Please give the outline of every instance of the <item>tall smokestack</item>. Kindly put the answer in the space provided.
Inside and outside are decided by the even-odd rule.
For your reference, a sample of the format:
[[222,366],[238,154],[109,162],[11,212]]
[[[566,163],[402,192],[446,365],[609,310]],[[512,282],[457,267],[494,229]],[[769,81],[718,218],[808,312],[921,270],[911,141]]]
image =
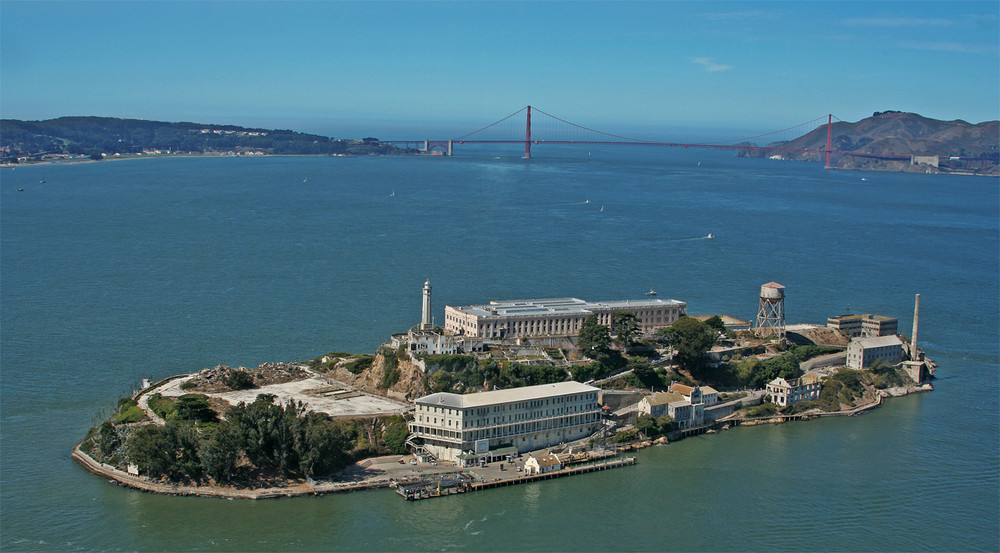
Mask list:
[[919,312],[920,298],[920,294],[915,294],[915,303],[913,320],[913,324],[910,356],[912,361],[918,361],[919,357],[918,340],[917,342],[918,334]]

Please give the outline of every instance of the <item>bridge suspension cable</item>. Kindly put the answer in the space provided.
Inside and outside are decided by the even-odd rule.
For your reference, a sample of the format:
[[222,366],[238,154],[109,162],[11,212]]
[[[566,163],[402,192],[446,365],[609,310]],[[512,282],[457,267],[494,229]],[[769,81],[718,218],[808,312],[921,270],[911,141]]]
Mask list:
[[632,142],[641,142],[650,143],[654,141],[621,136],[593,129],[573,123],[548,113],[540,109],[532,107],[532,109],[537,112],[563,123],[583,130],[605,136],[619,139]]
[[476,130],[459,137],[452,139],[458,141],[491,128],[527,110],[529,106],[526,106],[515,112],[495,122]]

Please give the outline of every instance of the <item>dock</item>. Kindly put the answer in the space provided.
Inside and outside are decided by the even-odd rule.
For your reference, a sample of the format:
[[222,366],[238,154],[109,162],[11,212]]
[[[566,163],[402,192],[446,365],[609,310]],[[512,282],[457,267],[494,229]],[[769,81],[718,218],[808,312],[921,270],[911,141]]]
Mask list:
[[490,481],[479,481],[470,473],[452,474],[436,478],[411,482],[397,485],[396,492],[407,500],[413,501],[501,487],[529,483],[538,481],[635,465],[637,461],[635,457],[576,466],[546,473],[519,476],[497,479]]

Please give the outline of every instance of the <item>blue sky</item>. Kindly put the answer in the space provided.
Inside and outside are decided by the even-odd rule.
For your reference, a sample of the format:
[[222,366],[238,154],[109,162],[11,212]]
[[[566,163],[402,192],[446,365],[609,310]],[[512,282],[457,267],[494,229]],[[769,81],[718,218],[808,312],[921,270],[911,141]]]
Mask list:
[[886,109],[916,112],[929,117],[977,122],[1000,118],[1000,2],[466,2],[90,2],[0,1],[0,117],[40,120],[65,115],[91,115],[287,128],[336,136],[374,135],[389,138],[456,135],[488,124],[529,104],[576,123],[611,132],[693,129],[776,130],[830,114],[851,122]]

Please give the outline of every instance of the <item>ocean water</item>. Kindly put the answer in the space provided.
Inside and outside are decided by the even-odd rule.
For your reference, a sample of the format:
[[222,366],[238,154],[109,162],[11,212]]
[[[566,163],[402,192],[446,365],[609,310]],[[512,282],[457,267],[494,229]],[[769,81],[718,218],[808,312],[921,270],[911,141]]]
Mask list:
[[[538,147],[532,160],[519,159],[517,150],[459,149],[453,158],[259,158],[156,159],[0,170],[0,547],[5,551],[672,551],[836,551],[997,550],[1000,546],[1000,441],[998,435],[1000,197],[997,179],[929,175],[824,171],[819,165],[732,158],[727,152],[624,148],[582,149]],[[233,366],[308,359],[329,351],[371,352],[384,340],[418,321],[423,280],[433,284],[434,314],[441,321],[444,305],[530,297],[572,296],[594,300],[641,298],[648,289],[688,302],[689,313],[754,317],[760,284],[773,280],[785,284],[788,322],[820,322],[847,309],[896,316],[909,335],[914,294],[921,293],[921,345],[940,365],[934,393],[895,399],[862,417],[740,429],[641,451],[636,467],[412,504],[387,491],[255,502],[157,496],[114,486],[71,462],[68,451],[118,398],[140,382],[221,364]]]

